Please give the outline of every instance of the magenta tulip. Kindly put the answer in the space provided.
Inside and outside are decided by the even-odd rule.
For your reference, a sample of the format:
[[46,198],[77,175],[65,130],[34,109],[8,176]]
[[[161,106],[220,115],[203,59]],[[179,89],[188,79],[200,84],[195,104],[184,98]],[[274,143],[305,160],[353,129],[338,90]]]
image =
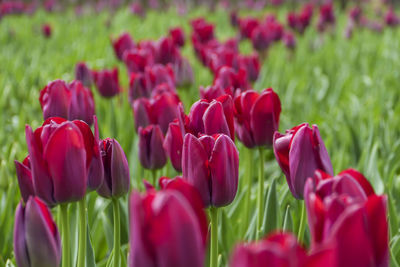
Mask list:
[[246,147],[251,148],[257,146],[271,146],[273,141],[273,136],[279,127],[279,121],[281,109],[281,104],[278,95],[270,88],[262,91],[261,94],[253,90],[246,91],[239,95],[235,99],[235,125],[236,133],[239,139]]
[[165,151],[163,147],[164,138],[161,130],[158,125],[150,125],[145,128],[139,127],[138,131],[139,139],[139,147],[138,151],[139,155],[139,159],[141,163],[144,168],[153,170],[162,168],[166,164],[167,160]]
[[175,46],[181,47],[184,46],[185,42],[185,38],[183,29],[179,27],[177,27],[169,30],[169,34],[171,37]]
[[42,27],[42,32],[44,37],[49,38],[51,37],[52,33],[52,28],[50,24],[46,23],[47,24],[43,24]]
[[192,40],[196,40],[200,42],[201,43],[205,43],[213,39],[214,39],[214,25],[209,23],[204,20],[204,18],[199,18],[191,21],[191,25],[193,29],[192,38]]
[[93,81],[92,73],[91,71],[86,64],[87,63],[82,62],[80,62],[76,64],[75,69],[75,79],[79,81],[81,81],[84,86],[89,87],[92,85]]
[[281,134],[277,132],[274,134],[273,145],[275,157],[284,174],[285,174],[288,185],[294,197],[299,198],[297,199],[303,198],[304,185],[308,177],[313,177],[315,170],[321,170],[331,175],[333,174],[332,165],[329,156],[319,132],[318,127],[314,124],[311,129],[307,123],[304,123],[286,131],[286,134]]
[[129,193],[130,183],[129,165],[125,154],[122,148],[119,143],[114,139],[108,138],[100,141],[100,148],[104,170],[104,180],[101,186],[97,190],[98,194],[106,198],[117,198]]
[[14,162],[15,164],[18,181],[19,186],[21,195],[25,203],[27,202],[30,196],[34,196],[35,195],[33,185],[32,175],[31,170],[31,166],[29,156],[27,156],[22,163],[15,160]]
[[92,73],[94,80],[94,81],[99,92],[103,97],[109,98],[114,96],[118,94],[122,91],[122,89],[119,84],[118,75],[118,68],[113,68],[115,69],[109,70],[105,69],[100,71],[93,71]]
[[162,266],[165,267],[204,267],[205,250],[202,238],[200,226],[192,207],[181,193],[171,190],[166,190],[160,192],[150,191],[145,195],[141,195],[137,192],[133,192],[130,198],[129,206],[130,228],[130,249],[128,261],[128,266],[133,267],[139,266],[144,267]]
[[261,68],[258,54],[254,53],[253,54],[247,55],[238,55],[239,64],[239,68],[245,69],[247,74],[247,77],[249,81],[256,81],[259,75],[260,69]]
[[236,195],[238,183],[238,173],[239,155],[236,147],[231,138],[224,134],[220,134],[212,136],[207,135],[197,138],[191,134],[186,134],[184,140],[183,146],[182,165],[183,177],[199,191],[205,206],[214,206],[219,207],[228,205],[233,201]]
[[132,73],[143,72],[147,66],[151,66],[154,65],[155,61],[154,57],[151,51],[147,49],[143,49],[135,48],[137,49],[132,49],[125,52],[124,55],[123,60],[126,66],[127,66],[128,72],[132,74]]
[[59,266],[61,257],[61,244],[58,229],[47,206],[38,198],[34,197],[31,197],[27,200],[25,208],[21,202],[17,208],[15,217],[14,232],[14,251],[16,263],[20,267],[50,267]]
[[135,45],[129,33],[123,33],[116,39],[112,41],[112,43],[114,50],[115,54],[119,60],[123,60],[124,53],[129,50],[135,48]]
[[247,90],[250,86],[247,79],[247,73],[245,69],[240,69],[240,70],[236,72],[233,68],[225,66],[221,68],[215,76],[213,84],[214,85],[222,87],[224,90],[228,90],[232,92],[232,97],[241,92]]

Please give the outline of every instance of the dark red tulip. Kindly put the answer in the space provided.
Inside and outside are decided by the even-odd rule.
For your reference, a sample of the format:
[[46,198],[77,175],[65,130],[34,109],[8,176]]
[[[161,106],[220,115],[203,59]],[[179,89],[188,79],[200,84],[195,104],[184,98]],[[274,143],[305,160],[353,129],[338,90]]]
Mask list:
[[318,127],[314,124],[311,129],[307,123],[304,123],[286,131],[286,134],[281,134],[277,132],[274,134],[273,145],[275,157],[283,172],[285,174],[288,185],[294,197],[299,198],[297,199],[303,198],[304,186],[308,177],[313,177],[315,170],[321,170],[332,176],[333,172],[332,165],[329,156],[319,132]]
[[234,102],[235,104],[235,127],[237,136],[243,143],[246,147],[251,148],[257,146],[271,146],[273,142],[273,136],[279,127],[279,121],[281,109],[281,105],[279,97],[271,88],[262,91],[261,94],[253,90],[246,91],[236,97]]
[[165,165],[167,161],[166,154],[164,150],[163,145],[164,139],[162,131],[158,125],[150,125],[145,128],[139,127],[138,132],[139,138],[138,151],[139,155],[139,159],[143,167],[147,169],[152,169],[152,170],[161,168]]
[[[75,201],[82,199],[86,192],[86,188],[93,190],[100,186],[103,180],[103,171],[98,142],[98,133],[94,136],[89,126],[84,121],[68,121],[58,117],[54,117],[46,120],[41,127],[37,129],[33,132],[30,126],[26,126],[26,137],[29,154],[30,166],[35,194],[51,206],[61,203],[65,203]],[[94,124],[97,132],[97,123]]]
[[125,52],[123,58],[124,63],[127,67],[129,73],[131,73],[144,72],[144,71],[147,66],[151,66],[153,65],[155,61],[154,57],[148,49],[143,49],[135,48],[137,49],[132,49]]
[[399,25],[400,23],[400,17],[396,15],[396,14],[393,9],[394,8],[390,8],[385,15],[385,21],[386,25],[391,26],[389,27],[394,27]]
[[232,95],[232,92],[228,90],[231,88],[228,88],[225,91],[225,89],[219,86],[213,85],[212,86],[208,86],[205,88],[201,86],[199,90],[200,90],[200,98],[202,99],[206,99],[207,101],[211,101],[223,95],[227,94]]
[[129,33],[122,33],[118,38],[112,41],[112,43],[114,50],[115,54],[119,60],[123,61],[123,56],[125,52],[136,47]]
[[220,69],[225,66],[230,67],[231,67],[236,70],[239,68],[238,56],[237,51],[233,50],[234,49],[226,48],[221,46],[215,49],[214,49],[208,53],[208,62],[209,60],[208,66],[214,74],[218,73],[219,69]]
[[204,245],[206,245],[207,238],[208,232],[208,224],[206,215],[204,211],[204,206],[200,195],[196,188],[191,185],[181,177],[176,177],[172,179],[165,177],[161,177],[159,180],[160,188],[163,190],[173,190],[178,192],[182,194],[186,199],[192,207],[195,213],[200,226],[201,233]]
[[352,8],[349,13],[349,18],[355,23],[359,23],[360,20],[362,15],[362,11],[361,7],[357,6],[356,6]]
[[16,211],[14,229],[14,253],[16,262],[19,267],[50,267],[59,266],[61,257],[61,245],[59,233],[57,227],[47,206],[38,198],[34,197],[31,197],[27,200],[25,208],[22,202],[18,206]]
[[192,29],[193,27],[192,40],[200,41],[198,42],[202,43],[206,43],[211,40],[214,39],[214,25],[209,23],[204,20],[204,18],[197,18],[199,19],[192,20],[191,23]]
[[313,12],[313,6],[310,4],[305,4],[299,14],[292,12],[287,15],[287,20],[289,27],[301,34],[303,34],[306,29],[310,24],[312,18]]
[[169,65],[165,66],[160,64],[156,64],[148,68],[147,66],[145,69],[145,75],[146,81],[150,89],[151,92],[156,86],[164,83],[169,85],[171,88],[175,88],[175,77],[174,72],[171,66]]
[[25,203],[27,202],[29,197],[35,195],[34,191],[32,178],[30,161],[29,156],[27,156],[22,163],[15,160],[14,162],[15,164],[18,181],[19,186],[21,195]]
[[199,191],[205,206],[214,206],[219,207],[229,205],[234,199],[236,195],[238,183],[238,171],[239,157],[237,149],[231,138],[224,134],[220,134],[212,136],[207,135],[197,138],[191,134],[186,134],[184,140],[183,146],[182,165],[183,177]]
[[187,59],[183,57],[180,57],[173,63],[171,65],[175,75],[176,84],[178,87],[185,86],[192,84],[194,79],[192,67]]
[[157,192],[152,190],[144,195],[141,195],[137,192],[133,192],[130,198],[129,206],[130,228],[130,249],[128,261],[128,266],[133,267],[139,266],[146,267],[154,266],[173,267],[204,267],[205,250],[202,238],[201,229],[195,213],[192,207],[181,193],[174,190],[168,190]]
[[171,37],[175,45],[180,47],[184,46],[185,40],[184,32],[182,28],[181,27],[177,27],[169,30],[169,34]]
[[125,154],[122,148],[119,143],[114,139],[108,138],[100,141],[100,148],[104,170],[104,180],[101,186],[97,190],[98,194],[106,198],[117,198],[129,193],[130,183],[129,165]]
[[325,31],[328,27],[335,24],[335,18],[333,5],[332,3],[328,3],[326,4],[325,4],[320,7],[320,12],[317,27],[317,29],[321,32]]
[[52,33],[52,29],[51,25],[46,23],[47,24],[42,25],[42,31],[43,35],[47,38],[51,37]]
[[178,119],[177,119],[172,122],[169,125],[164,141],[163,146],[166,153],[170,159],[172,165],[176,171],[181,172],[182,170],[182,156],[183,136],[182,131],[180,126],[179,123]]
[[305,186],[304,194],[312,240],[312,248],[316,248],[322,245],[328,246],[334,249],[338,266],[389,266],[389,249],[387,211],[387,196],[376,196],[371,186],[365,177],[360,173],[354,170],[347,170],[334,177],[330,176],[321,172],[316,172],[314,179],[309,178]]
[[159,125],[164,135],[167,132],[169,123],[176,119],[178,115],[178,111],[177,107],[180,102],[179,97],[174,93],[170,91],[165,92],[161,92],[150,99],[144,98],[140,98],[134,101],[132,106],[135,120],[135,124],[136,130],[140,127],[145,127],[151,124],[155,124]]
[[249,89],[250,86],[247,79],[247,73],[245,69],[240,69],[236,72],[233,68],[225,66],[221,68],[215,76],[213,84],[214,85],[222,87],[225,90],[229,90],[233,93],[232,97],[236,96],[236,91],[240,92]]
[[238,27],[239,25],[239,18],[236,10],[234,10],[230,12],[230,23],[232,27]]
[[296,40],[294,34],[292,32],[286,31],[283,35],[282,40],[284,44],[288,49],[293,50],[295,49],[296,45]]
[[61,80],[56,80],[49,83],[45,88],[41,90],[39,98],[43,112],[44,119],[57,116],[70,120],[80,119],[91,125],[93,123],[94,109],[95,109],[93,96],[91,91],[82,85],[81,81],[74,81],[68,84]]
[[258,54],[254,53],[253,54],[247,55],[238,55],[239,64],[239,68],[247,70],[246,71],[248,80],[253,82],[256,81],[259,75],[260,69],[261,68]]
[[246,17],[248,18],[240,18],[239,21],[239,27],[242,38],[251,38],[251,37],[253,33],[254,29],[258,27],[260,23],[259,22],[256,18],[250,17]]
[[80,62],[76,64],[75,69],[75,79],[79,81],[81,81],[84,86],[89,87],[92,85],[93,81],[92,73],[91,71],[86,64],[87,63],[82,62]]
[[156,62],[160,64],[165,65],[169,63],[172,63],[176,61],[176,59],[181,57],[181,55],[179,51],[172,38],[173,37],[162,37],[157,41],[156,46]]
[[92,72],[94,80],[94,81],[99,92],[103,97],[109,98],[114,96],[120,93],[122,90],[120,87],[118,77],[118,68],[115,68],[111,70],[103,69],[105,70],[95,71]]
[[129,100],[131,103],[136,99],[143,97],[149,98],[151,94],[151,89],[144,74],[139,72],[137,73],[131,73],[130,77],[129,88]]

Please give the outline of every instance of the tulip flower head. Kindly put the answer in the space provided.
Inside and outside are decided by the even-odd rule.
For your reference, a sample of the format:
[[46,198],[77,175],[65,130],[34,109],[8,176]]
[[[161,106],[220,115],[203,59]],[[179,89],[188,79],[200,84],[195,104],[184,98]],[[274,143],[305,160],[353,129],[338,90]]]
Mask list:
[[52,28],[50,24],[46,23],[47,24],[42,25],[42,32],[44,36],[44,37],[49,38],[51,37],[52,33]]
[[26,202],[26,207],[21,202],[17,208],[15,217],[14,234],[14,252],[17,265],[21,267],[50,267],[59,266],[61,258],[61,245],[59,233],[57,227],[47,206],[38,197],[30,197]]
[[93,81],[92,72],[84,62],[80,62],[76,64],[75,69],[75,79],[82,82],[81,83],[86,87],[90,87],[92,85]]
[[98,90],[101,95],[106,98],[110,98],[118,94],[122,91],[122,89],[119,84],[118,75],[118,68],[115,68],[111,70],[103,69],[105,70],[96,71],[92,71],[92,74],[94,79],[94,83],[95,83]]
[[329,156],[319,132],[318,127],[314,124],[311,129],[308,124],[304,123],[286,131],[286,134],[280,134],[279,132],[275,132],[273,139],[273,145],[275,157],[285,176],[290,189],[294,197],[299,199],[303,198],[304,186],[308,177],[313,177],[315,170],[321,170],[332,176],[333,170]]
[[166,164],[167,160],[165,151],[163,147],[164,137],[159,125],[150,125],[144,128],[139,127],[138,131],[139,139],[139,147],[138,151],[139,155],[139,159],[141,163],[144,168],[154,170],[162,168]]
[[129,50],[135,48],[135,45],[129,33],[123,33],[116,39],[112,41],[112,43],[114,50],[115,54],[119,60],[123,60],[124,53]]
[[180,47],[184,46],[185,42],[185,38],[184,33],[182,28],[178,27],[177,27],[169,30],[169,33],[173,41],[174,45]]

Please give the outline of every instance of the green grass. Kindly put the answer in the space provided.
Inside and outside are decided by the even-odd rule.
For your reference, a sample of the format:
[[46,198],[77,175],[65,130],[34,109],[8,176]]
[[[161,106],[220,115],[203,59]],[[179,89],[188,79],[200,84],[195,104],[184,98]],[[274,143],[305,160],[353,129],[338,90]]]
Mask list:
[[[400,204],[400,77],[400,30],[386,29],[381,35],[364,30],[356,30],[352,40],[343,39],[342,34],[346,18],[344,14],[339,15],[336,36],[324,36],[322,41],[313,29],[308,30],[304,37],[297,39],[297,51],[291,56],[281,43],[273,47],[264,63],[260,77],[253,87],[260,89],[271,87],[279,94],[282,104],[280,132],[302,122],[317,123],[332,160],[335,173],[351,166],[364,173],[378,193],[385,193],[389,195],[391,249],[393,253],[393,258],[400,259],[400,234],[399,230]],[[5,17],[0,23],[0,118],[2,125],[0,132],[0,265],[4,266],[8,258],[13,262],[12,237],[14,212],[20,197],[13,160],[23,160],[27,153],[24,130],[25,124],[30,124],[34,129],[42,123],[42,115],[38,99],[40,90],[50,81],[60,78],[69,81],[73,79],[75,62],[86,61],[91,68],[100,68],[118,66],[123,87],[127,88],[128,80],[125,67],[115,59],[109,37],[125,31],[130,32],[135,40],[156,39],[165,34],[171,26],[182,26],[188,35],[190,31],[189,19],[202,15],[215,24],[218,37],[222,40],[237,34],[229,24],[229,16],[222,9],[213,14],[205,10],[192,11],[187,17],[178,16],[172,11],[156,13],[151,11],[144,20],[133,16],[126,10],[117,12],[114,16],[104,13],[76,17],[71,11],[64,14],[47,14],[40,11],[33,16]],[[132,113],[125,90],[123,95],[112,103],[95,93],[96,109],[102,138],[114,135],[127,154],[131,169],[132,184],[136,188],[142,188],[141,179],[152,175],[142,171],[138,162]],[[283,228],[297,232],[301,206],[289,193],[284,176],[270,153],[265,167],[266,187],[277,187],[269,193],[264,206],[276,210],[276,218],[265,220],[266,229]],[[100,199],[93,192],[88,196],[90,233],[95,259],[99,266],[105,266],[113,242],[111,201]],[[244,210],[241,190],[233,204],[223,209],[220,226],[223,234],[220,240],[221,266],[226,265],[232,245],[242,238],[237,233],[242,226],[241,219]],[[180,88],[179,93],[187,110],[198,97],[198,86],[212,84],[212,74],[195,59],[191,44],[186,44],[184,52],[193,66],[196,81],[191,88]],[[121,201],[122,236],[123,248],[126,254],[128,239],[127,203],[126,198]],[[53,36],[46,40],[41,33],[41,23],[49,22],[53,28]],[[242,178],[246,165],[245,150],[238,144],[241,155],[240,174]],[[247,232],[247,237],[253,237],[255,232],[255,209],[250,212],[253,220]],[[240,45],[243,52],[249,52],[251,47],[247,42]],[[256,207],[256,183],[253,189],[252,207]],[[279,17],[284,18],[285,11],[280,11]],[[116,120],[116,128],[112,127],[112,119]],[[305,243],[310,239],[306,231]],[[171,166],[168,174],[173,175]]]

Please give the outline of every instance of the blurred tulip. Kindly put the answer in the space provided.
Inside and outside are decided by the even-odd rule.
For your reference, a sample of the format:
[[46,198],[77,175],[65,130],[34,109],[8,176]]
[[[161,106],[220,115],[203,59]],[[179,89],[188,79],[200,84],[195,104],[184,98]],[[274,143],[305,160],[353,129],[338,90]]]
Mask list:
[[258,27],[260,23],[259,22],[256,18],[250,17],[246,17],[248,18],[240,18],[239,21],[239,27],[240,33],[242,38],[251,38],[251,37],[253,33],[254,29]]
[[251,148],[258,146],[271,146],[273,142],[273,136],[279,127],[279,121],[281,109],[281,105],[279,97],[271,88],[262,91],[261,94],[253,90],[246,91],[236,97],[234,102],[235,104],[235,125],[236,133],[239,139],[246,147]]
[[47,38],[51,37],[52,33],[52,29],[51,25],[46,23],[47,24],[43,24],[42,27],[42,31],[43,35]]
[[91,70],[87,67],[86,63],[82,62],[80,62],[76,64],[75,69],[75,79],[82,82],[83,85],[87,87],[91,87],[92,83],[93,83],[93,79]]
[[134,101],[132,106],[135,120],[135,127],[137,132],[139,127],[145,127],[151,124],[155,124],[159,125],[164,135],[167,132],[169,123],[176,119],[178,111],[177,107],[180,102],[179,97],[174,93],[170,91],[166,91],[159,94],[150,99],[144,98],[140,98]]
[[139,159],[141,163],[144,168],[153,170],[162,168],[167,162],[166,154],[163,147],[164,138],[161,130],[158,125],[150,125],[145,128],[139,127],[138,132],[139,138],[138,151],[139,155]]
[[325,31],[328,27],[335,24],[335,18],[333,4],[331,3],[327,3],[325,4],[320,6],[320,12],[317,27],[317,29],[321,32]]
[[27,200],[25,208],[21,202],[17,208],[15,217],[14,232],[14,251],[16,263],[20,267],[50,267],[59,266],[61,257],[61,244],[58,229],[47,206],[38,198],[34,197],[31,197]]
[[115,54],[119,60],[123,60],[124,53],[129,50],[135,48],[135,45],[129,33],[122,33],[118,38],[112,41],[112,43],[114,50]]
[[184,139],[182,161],[183,177],[199,191],[205,206],[211,206],[219,207],[228,205],[233,201],[236,195],[238,183],[238,172],[239,156],[237,148],[231,139],[226,134],[220,134],[212,136],[207,135],[197,138],[191,134],[186,134]]
[[171,65],[174,72],[176,81],[176,85],[180,87],[187,86],[193,83],[194,79],[192,67],[187,59],[183,57],[182,57],[175,61],[176,62]]
[[144,71],[147,66],[153,66],[155,61],[154,57],[149,50],[145,49],[132,49],[125,52],[123,58],[124,63],[127,67],[129,73],[131,73],[144,72]]
[[181,172],[182,170],[182,153],[183,139],[183,135],[179,123],[178,119],[177,119],[172,122],[169,125],[164,141],[163,146],[167,154],[171,161],[172,166],[173,166],[176,171]]
[[201,43],[205,43],[213,39],[214,39],[214,25],[209,23],[204,20],[204,18],[197,18],[199,19],[192,20],[191,23],[193,29],[192,38],[200,42]]
[[152,191],[142,196],[137,192],[133,192],[130,198],[129,206],[130,228],[130,249],[128,263],[129,267],[142,266],[187,267],[204,267],[205,250],[199,223],[193,209],[183,195],[172,190],[157,192]]
[[180,47],[184,46],[185,40],[184,32],[182,28],[178,27],[177,27],[169,30],[169,34],[171,37],[175,45]]
[[232,94],[229,90],[225,90],[221,87],[220,86],[212,85],[213,86],[208,86],[205,88],[201,86],[199,90],[200,90],[200,98],[202,99],[206,99],[207,101],[211,101],[223,95],[227,94],[232,95]]
[[389,27],[394,27],[399,25],[400,23],[400,17],[397,16],[393,9],[394,8],[390,8],[385,15],[385,21],[386,25],[391,26]]
[[[58,117],[54,117],[46,120],[41,127],[37,129],[33,132],[30,126],[26,126],[26,137],[28,149],[34,190],[36,195],[45,201],[48,205],[52,206],[57,204],[77,201],[83,198],[86,192],[86,188],[93,190],[99,187],[103,181],[103,171],[101,158],[98,143],[98,133],[94,136],[89,126],[82,121],[68,121]],[[97,124],[95,123],[96,133],[97,131]]]
[[94,80],[94,81],[99,92],[103,97],[109,98],[114,96],[120,93],[122,90],[120,87],[118,77],[118,68],[115,67],[114,69],[110,70],[106,70],[106,69],[98,71],[93,71],[92,73]]
[[70,120],[78,119],[84,121],[90,125],[93,123],[94,109],[94,101],[92,93],[89,89],[85,88],[80,81],[74,81],[68,84],[61,80],[56,80],[49,83],[45,88],[41,90],[39,98],[43,112],[44,119],[57,116]]
[[312,18],[313,12],[313,6],[310,4],[305,4],[299,14],[293,13],[295,12],[288,13],[287,18],[287,22],[289,27],[301,34],[303,34],[308,26],[309,26]]
[[224,90],[228,90],[232,92],[232,97],[236,96],[236,94],[242,91],[248,90],[250,86],[247,80],[247,73],[245,69],[240,69],[236,72],[233,68],[225,66],[221,68],[215,76],[214,80],[213,85],[222,87]]
[[130,9],[131,13],[135,15],[137,15],[143,18],[146,14],[144,9],[141,5],[140,3],[135,2],[131,4]]
[[256,81],[259,75],[260,70],[261,66],[260,67],[259,57],[257,53],[252,53],[254,54],[246,55],[247,56],[242,55],[238,55],[239,64],[239,68],[245,69],[247,74],[247,77],[249,81]]
[[122,148],[119,143],[114,139],[108,138],[100,141],[100,148],[104,169],[104,180],[101,186],[97,190],[98,194],[106,198],[117,198],[129,193],[130,183],[129,165],[125,154]]
[[311,129],[307,123],[304,123],[286,131],[286,134],[280,134],[279,132],[275,132],[273,139],[273,145],[275,157],[284,174],[285,174],[288,185],[294,197],[299,199],[303,198],[304,186],[308,177],[313,177],[315,170],[321,170],[331,175],[333,174],[332,165],[329,156],[319,132],[318,127],[314,124]]
[[296,45],[296,40],[294,34],[288,31],[286,31],[283,36],[282,40],[284,44],[288,49],[293,50],[295,49]]
[[312,240],[312,248],[315,249],[322,245],[329,246],[335,250],[335,257],[339,266],[389,266],[389,248],[387,210],[387,196],[376,196],[371,186],[367,180],[361,173],[351,169],[342,172],[338,175],[333,177],[320,171],[316,172],[314,179],[309,178],[305,186],[304,194]]
[[14,162],[15,164],[18,181],[19,186],[21,195],[25,203],[27,202],[29,197],[35,195],[33,185],[30,160],[28,155],[24,160],[22,163],[15,160]]

